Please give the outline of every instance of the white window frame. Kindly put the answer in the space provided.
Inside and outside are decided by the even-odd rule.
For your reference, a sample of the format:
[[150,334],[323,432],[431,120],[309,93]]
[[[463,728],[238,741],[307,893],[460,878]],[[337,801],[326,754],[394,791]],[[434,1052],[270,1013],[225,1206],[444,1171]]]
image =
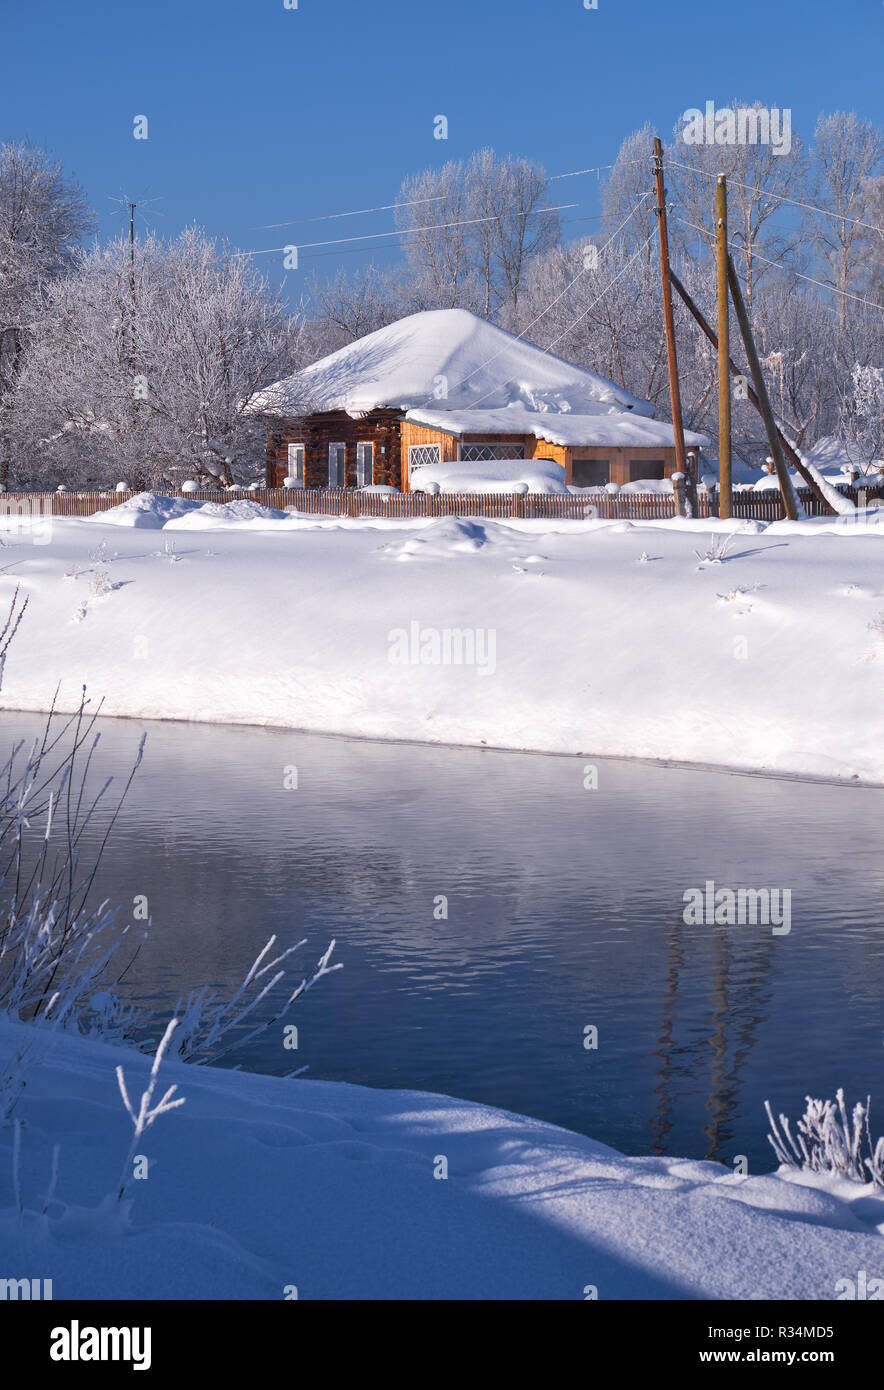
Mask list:
[[[346,441],[333,441],[328,444],[328,488],[342,488],[346,486]],[[337,466],[338,458],[336,451],[340,449],[343,450],[343,481],[338,481]],[[333,456],[335,461],[333,477]]]
[[287,477],[295,481],[296,485],[302,489],[305,485],[305,445],[301,443],[289,443],[287,447]]
[[374,464],[375,446],[373,441],[358,441],[356,455],[356,481],[357,487],[374,486]]
[[[441,463],[441,444],[436,444],[409,445],[409,473],[424,466]],[[425,456],[434,449],[437,456],[433,459]]]

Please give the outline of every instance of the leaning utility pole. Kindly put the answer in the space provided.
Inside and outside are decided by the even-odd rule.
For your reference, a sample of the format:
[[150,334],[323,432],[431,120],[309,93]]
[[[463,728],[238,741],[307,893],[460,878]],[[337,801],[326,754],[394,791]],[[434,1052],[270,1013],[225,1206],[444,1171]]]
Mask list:
[[[663,174],[662,145],[659,137],[654,138],[654,168],[656,191],[664,322],[666,338],[671,409],[678,472],[686,474],[687,466],[680,397],[671,291],[668,235]],[[689,484],[696,480],[688,479]]]
[[734,305],[759,404],[776,470],[786,516],[790,520],[798,519],[798,504],[783,454],[780,440],[752,333],[748,315],[732,259],[727,255],[727,273]]
[[733,500],[731,454],[731,401],[729,371],[729,312],[727,258],[727,195],[725,174],[718,174],[716,194],[718,350],[719,479],[720,497],[720,517],[731,518],[733,511]]
[[[812,474],[807,470],[798,453],[778,426],[776,430],[782,450],[819,502],[823,514],[835,514],[835,509],[827,499]],[[718,343],[717,335],[675,273],[671,271],[671,282],[711,345],[717,349]],[[745,379],[744,374],[731,357],[729,363],[730,373],[745,382],[747,397],[753,406],[761,413],[761,406],[759,398],[751,385]]]

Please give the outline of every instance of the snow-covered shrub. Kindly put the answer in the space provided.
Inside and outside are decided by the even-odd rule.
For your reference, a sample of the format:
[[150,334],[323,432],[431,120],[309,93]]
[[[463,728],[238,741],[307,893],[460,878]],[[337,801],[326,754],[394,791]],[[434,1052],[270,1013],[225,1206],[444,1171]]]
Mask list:
[[115,492],[120,493],[124,493],[129,491],[129,485],[123,481],[119,481],[116,485]]
[[769,1101],[764,1102],[771,1130],[767,1137],[781,1164],[811,1172],[843,1176],[853,1181],[872,1184],[884,1190],[884,1135],[873,1144],[869,1123],[870,1100],[855,1105],[850,1117],[847,1112],[843,1089],[838,1089],[835,1100],[820,1101],[806,1096],[806,1111],[797,1124],[797,1138],[792,1135],[787,1117],[781,1113],[779,1117],[782,1134],[774,1117]]
[[283,480],[283,487],[287,489],[294,489],[300,486],[298,481],[295,477],[287,476]]
[[113,592],[116,586],[111,579],[107,570],[102,569],[97,571],[92,578],[90,585],[90,594],[94,597],[103,597]]
[[164,537],[162,549],[151,553],[153,557],[167,560],[170,563],[177,563],[181,557],[177,554],[175,539]]
[[199,491],[199,486],[197,482],[193,480],[186,480],[181,485],[181,493],[186,494],[193,493]]
[[[123,942],[136,946],[134,928],[119,925],[107,901],[95,903],[93,892],[103,844],[89,862],[83,859],[83,841],[98,813],[105,808],[112,778],[93,793],[89,780],[89,764],[100,738],[94,727],[98,712],[87,713],[85,694],[75,715],[49,714],[43,734],[26,750],[23,742],[15,747],[0,772],[0,1010],[19,1020],[75,1024],[104,985],[109,964]],[[112,828],[142,757],[144,739],[109,821]],[[113,1010],[105,1009],[105,1024],[114,1036]]]
[[[110,960],[122,944],[131,942],[136,930],[119,926],[107,902],[95,902],[93,892],[103,844],[89,861],[83,857],[84,839],[100,810],[106,806],[112,778],[93,793],[88,768],[99,739],[94,726],[99,711],[88,713],[85,692],[77,712],[67,717],[51,712],[41,735],[28,748],[19,742],[0,769],[0,1010],[19,1020],[49,1022],[61,1027],[77,1020],[103,985]],[[0,638],[0,683],[7,651],[26,610],[15,592]],[[112,828],[142,757],[143,739],[133,766],[109,819]],[[9,1074],[0,1083],[5,1096],[15,1093],[16,1078]],[[113,1010],[107,1010],[105,1021],[113,1035]]]
[[127,1156],[122,1168],[116,1196],[117,1204],[121,1201],[131,1176],[133,1158],[143,1136],[159,1116],[185,1104],[185,1097],[172,1098],[177,1088],[176,1084],[171,1085],[155,1106],[151,1106],[161,1064],[173,1033],[178,1024],[178,1019],[172,1017],[157,1048],[151,1068],[148,1085],[140,1099],[138,1110],[132,1105],[125,1082],[123,1067],[117,1066],[116,1075],[119,1088],[125,1107],[133,1124],[133,1135]]
[[695,554],[701,562],[701,567],[705,564],[722,564],[728,556],[729,549],[734,540],[735,532],[729,532],[722,537],[711,536],[709,545],[705,553],[695,550]]
[[275,968],[306,943],[306,939],[283,951],[270,961],[264,960],[276,943],[275,934],[268,941],[253,963],[239,987],[229,1000],[223,1000],[206,986],[190,993],[186,1001],[179,1000],[175,1012],[180,1018],[180,1029],[176,1036],[176,1056],[200,1064],[213,1063],[232,1049],[241,1047],[279,1020],[297,1000],[321,978],[343,967],[328,964],[335,945],[334,938],[318,962],[311,977],[304,977],[289,993],[287,987],[280,992],[272,1016],[257,1024],[244,1034],[240,1032],[245,1021],[285,977],[285,970]]

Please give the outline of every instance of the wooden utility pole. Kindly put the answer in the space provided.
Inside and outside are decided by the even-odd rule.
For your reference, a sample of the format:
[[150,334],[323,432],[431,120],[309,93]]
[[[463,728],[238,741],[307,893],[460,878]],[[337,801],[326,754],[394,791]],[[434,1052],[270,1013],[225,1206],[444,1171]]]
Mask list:
[[129,240],[129,278],[130,300],[130,326],[128,348],[130,370],[134,376],[136,355],[135,347],[136,297],[135,264],[135,215],[136,203],[130,201],[129,205],[130,217]]
[[[820,504],[825,514],[835,514],[835,510],[825,496],[816,481],[806,468],[796,451],[778,427],[777,432],[783,452],[804,480]],[[717,350],[718,342],[717,336],[688,292],[675,273],[671,272],[670,277],[673,285],[704,334],[712,345]],[[747,397],[760,414],[761,410],[760,400],[753,388],[746,383]],[[731,374],[736,377],[743,377],[743,372],[730,357],[729,366]]]
[[759,404],[776,470],[786,516],[790,520],[798,519],[798,504],[783,454],[779,433],[776,426],[741,289],[732,259],[727,255],[727,273],[734,305]]
[[[687,474],[687,463],[683,429],[672,305],[668,235],[666,212],[661,139],[654,137],[654,172],[655,176],[664,322],[666,338],[671,409],[678,472]],[[688,479],[689,484],[696,480]]]
[[729,308],[727,262],[727,195],[725,174],[718,174],[716,195],[718,348],[719,479],[720,497],[720,517],[731,518],[733,509],[731,454],[731,403],[729,369]]

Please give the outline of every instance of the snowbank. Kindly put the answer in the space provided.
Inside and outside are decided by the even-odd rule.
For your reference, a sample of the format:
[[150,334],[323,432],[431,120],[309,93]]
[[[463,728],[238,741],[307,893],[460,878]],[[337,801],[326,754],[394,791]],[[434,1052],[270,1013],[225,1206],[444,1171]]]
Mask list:
[[143,505],[134,514],[164,528],[161,535],[117,523],[133,514],[132,504],[85,519],[3,517],[4,553],[0,607],[19,584],[30,605],[4,671],[3,705],[46,710],[59,683],[58,709],[76,708],[82,684],[114,715],[275,725],[368,737],[665,760],[884,784],[884,748],[878,712],[884,687],[884,635],[876,626],[884,613],[884,509],[792,523],[697,521],[641,522],[346,519],[275,513],[246,500],[227,505],[175,502],[168,520]]
[[170,522],[199,516],[208,524],[213,518],[229,522],[244,522],[259,520],[285,519],[287,513],[244,498],[222,503],[183,498],[173,498],[150,492],[140,493],[111,509],[95,513],[85,520],[100,520],[105,523],[142,529],[162,529]]
[[412,491],[466,493],[471,494],[525,492],[550,494],[555,493],[568,494],[564,469],[553,460],[501,460],[475,463],[461,462],[427,465],[413,470],[410,477]]
[[[627,1157],[597,1142],[527,1118],[444,1096],[279,1078],[166,1062],[160,1071],[160,1089],[176,1083],[186,1104],[158,1120],[139,1146],[148,1160],[147,1178],[131,1183],[123,1214],[106,1197],[115,1190],[132,1135],[113,1073],[120,1064],[136,1104],[147,1078],[149,1060],[124,1048],[0,1021],[0,1069],[22,1044],[32,1053],[27,1087],[19,1105],[23,1218],[14,1210],[8,1177],[0,1198],[0,1230],[5,1276],[51,1278],[54,1298],[286,1299],[368,1299],[586,1299],[593,1287],[600,1299],[835,1299],[844,1278],[884,1276],[884,1200],[865,1186],[782,1171],[779,1175],[738,1177],[715,1162]],[[0,1126],[0,1170],[12,1173],[13,1129]],[[57,1143],[60,1174],[55,1198],[41,1216]]]

